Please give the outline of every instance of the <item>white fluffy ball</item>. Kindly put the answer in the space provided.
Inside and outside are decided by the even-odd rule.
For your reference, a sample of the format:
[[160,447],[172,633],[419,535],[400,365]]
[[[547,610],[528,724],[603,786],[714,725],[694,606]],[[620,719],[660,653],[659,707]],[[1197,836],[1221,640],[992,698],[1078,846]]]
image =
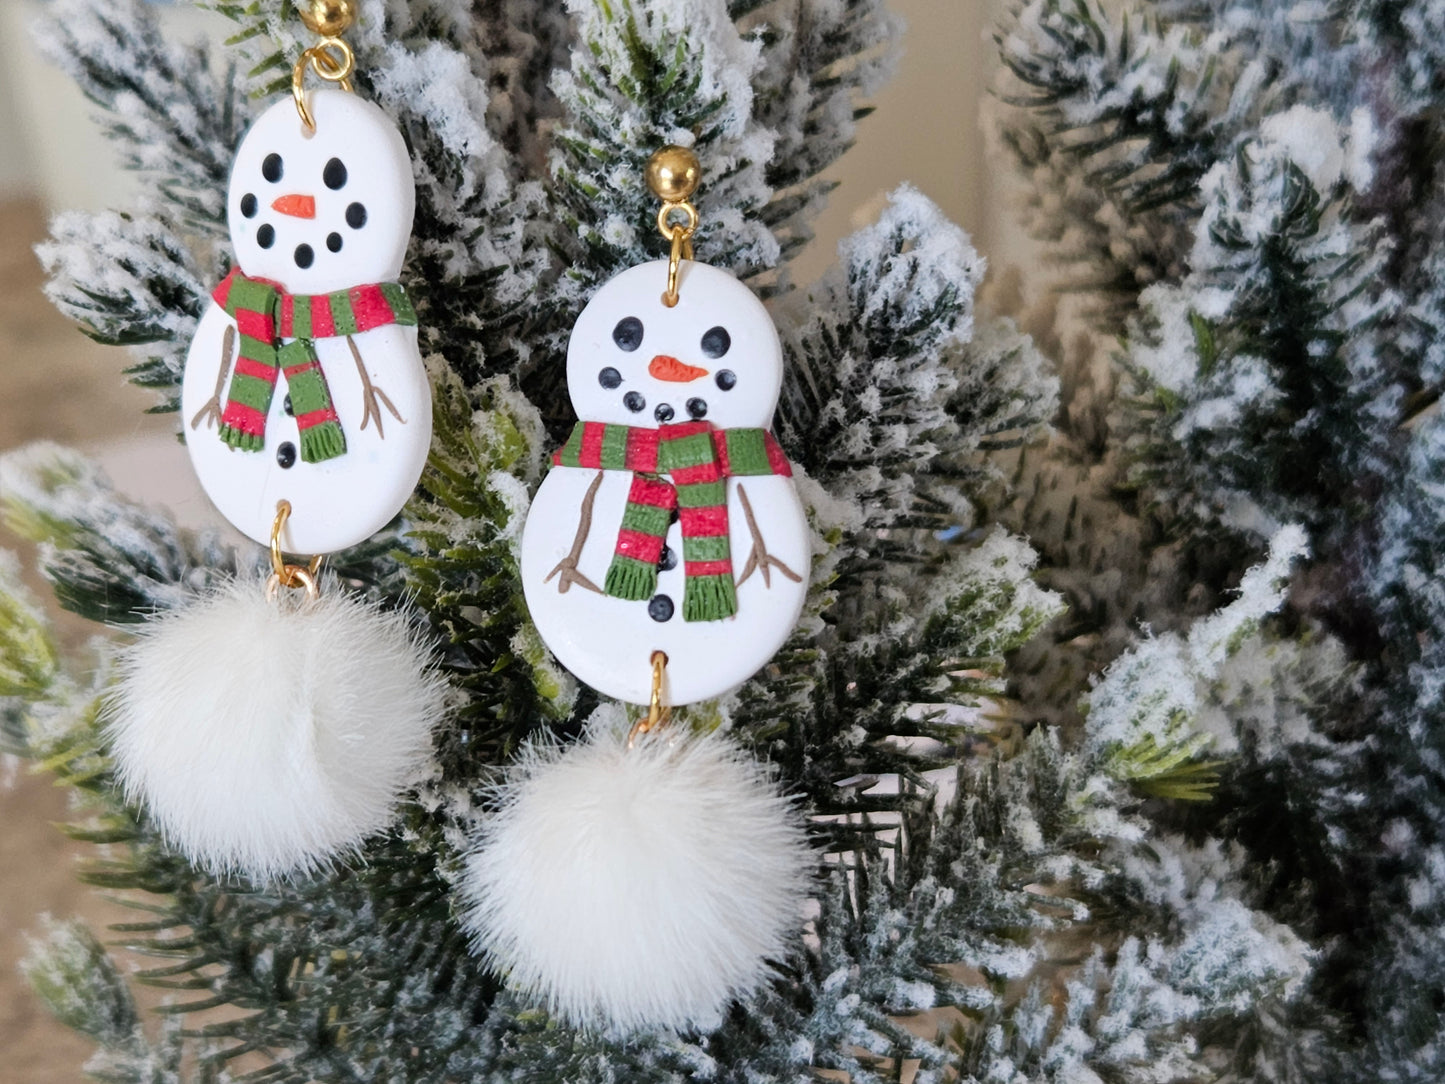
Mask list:
[[598,721],[587,739],[565,749],[547,743],[526,749],[504,791],[500,811],[485,824],[460,886],[466,905],[462,918],[480,952],[516,987],[571,1024],[619,1033],[646,1027],[707,1030],[717,1027],[727,1003],[756,989],[769,975],[768,959],[783,956],[802,929],[802,909],[817,861],[791,803],[778,794],[759,766],[722,737],[696,737],[670,727],[627,746],[627,728]]
[[111,702],[107,730],[122,785],[130,799],[144,803],[166,838],[195,863],[217,872],[239,872],[263,881],[319,867],[389,823],[397,800],[430,756],[430,731],[442,714],[445,685],[404,615],[382,610],[332,585],[316,602],[286,595],[268,603],[261,582],[231,584],[152,622],[122,657],[120,681]]

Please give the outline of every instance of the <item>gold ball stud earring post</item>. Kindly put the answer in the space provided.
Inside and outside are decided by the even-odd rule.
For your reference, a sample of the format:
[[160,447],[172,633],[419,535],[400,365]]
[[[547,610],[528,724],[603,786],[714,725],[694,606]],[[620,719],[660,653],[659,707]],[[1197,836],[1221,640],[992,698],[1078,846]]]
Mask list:
[[666,203],[678,203],[688,200],[696,190],[701,178],[700,160],[692,150],[676,146],[668,146],[660,149],[651,156],[646,167],[645,176],[649,189],[660,199]]
[[355,6],[352,0],[295,0],[302,23],[312,32],[324,38],[337,37],[350,27],[355,18]]

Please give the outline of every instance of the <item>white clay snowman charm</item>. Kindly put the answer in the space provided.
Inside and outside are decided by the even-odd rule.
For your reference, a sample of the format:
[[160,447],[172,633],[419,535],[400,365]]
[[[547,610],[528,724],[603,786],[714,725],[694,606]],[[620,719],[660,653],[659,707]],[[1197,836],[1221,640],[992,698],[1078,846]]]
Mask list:
[[250,538],[267,544],[280,500],[293,509],[282,541],[287,552],[321,554],[356,545],[388,523],[408,499],[422,471],[431,439],[431,395],[418,347],[417,316],[398,282],[411,231],[415,196],[410,158],[400,133],[379,107],[344,90],[325,88],[307,96],[316,128],[308,129],[291,98],[279,100],[257,119],[237,150],[226,204],[236,267],[216,289],[194,337],[184,372],[182,406],[190,457],[204,490],[226,518]]
[[669,703],[678,705],[718,696],[742,683],[771,658],[792,632],[805,601],[811,538],[786,457],[769,431],[781,388],[783,353],[774,324],[756,295],[726,271],[689,260],[680,261],[675,305],[665,304],[669,260],[629,268],[603,286],[583,310],[570,339],[567,364],[569,394],[580,421],[559,452],[532,505],[523,535],[521,573],[531,617],[556,657],[581,680],[609,696],[640,704],[650,700],[653,652],[665,653]]

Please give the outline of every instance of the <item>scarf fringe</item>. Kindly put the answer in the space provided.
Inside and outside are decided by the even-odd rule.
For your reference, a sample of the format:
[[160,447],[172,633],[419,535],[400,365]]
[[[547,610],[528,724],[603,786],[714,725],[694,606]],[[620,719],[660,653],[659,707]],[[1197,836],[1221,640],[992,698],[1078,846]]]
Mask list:
[[219,428],[219,436],[222,441],[233,448],[244,451],[261,451],[264,447],[264,437],[259,435],[247,433],[228,425],[222,424]]
[[657,581],[657,570],[655,566],[631,557],[616,555],[609,566],[604,584],[604,591],[609,596],[632,601],[648,599],[655,593]]
[[327,421],[300,431],[301,451],[302,461],[310,463],[318,463],[344,454],[346,447],[344,435],[338,422],[334,421]]
[[731,616],[737,612],[736,590],[731,575],[706,575],[689,577],[685,580],[683,611],[684,621],[713,621]]

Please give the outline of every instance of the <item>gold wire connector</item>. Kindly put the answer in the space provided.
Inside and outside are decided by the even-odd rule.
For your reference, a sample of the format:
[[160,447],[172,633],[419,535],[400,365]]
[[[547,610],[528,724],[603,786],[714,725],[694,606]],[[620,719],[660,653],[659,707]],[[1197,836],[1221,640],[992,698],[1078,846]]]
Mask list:
[[342,89],[351,92],[353,88],[350,78],[355,69],[355,57],[351,47],[339,36],[354,22],[354,6],[352,0],[297,0],[298,13],[308,29],[320,36],[320,40],[313,46],[304,51],[293,69],[292,91],[298,112],[308,132],[315,134],[316,125],[307,103],[304,82],[307,66],[320,79],[340,85]]
[[314,556],[306,567],[287,563],[282,552],[280,538],[292,511],[289,501],[282,499],[277,502],[277,509],[270,535],[270,557],[273,571],[266,584],[266,599],[273,602],[282,586],[289,589],[304,588],[308,598],[314,601],[320,596],[318,575],[322,560],[320,555]]
[[658,649],[651,654],[652,675],[650,699],[648,712],[635,723],[628,735],[628,747],[631,748],[637,737],[650,732],[664,725],[670,720],[671,708],[664,704],[663,689],[668,656]]
[[[678,304],[678,282],[681,260],[694,258],[692,239],[699,222],[698,210],[690,201],[700,182],[701,168],[697,155],[689,149],[676,146],[667,146],[652,154],[646,168],[646,181],[652,193],[664,202],[657,215],[658,232],[671,244],[667,288],[661,299],[668,308]],[[679,213],[685,216],[684,221],[677,221],[674,216]]]

